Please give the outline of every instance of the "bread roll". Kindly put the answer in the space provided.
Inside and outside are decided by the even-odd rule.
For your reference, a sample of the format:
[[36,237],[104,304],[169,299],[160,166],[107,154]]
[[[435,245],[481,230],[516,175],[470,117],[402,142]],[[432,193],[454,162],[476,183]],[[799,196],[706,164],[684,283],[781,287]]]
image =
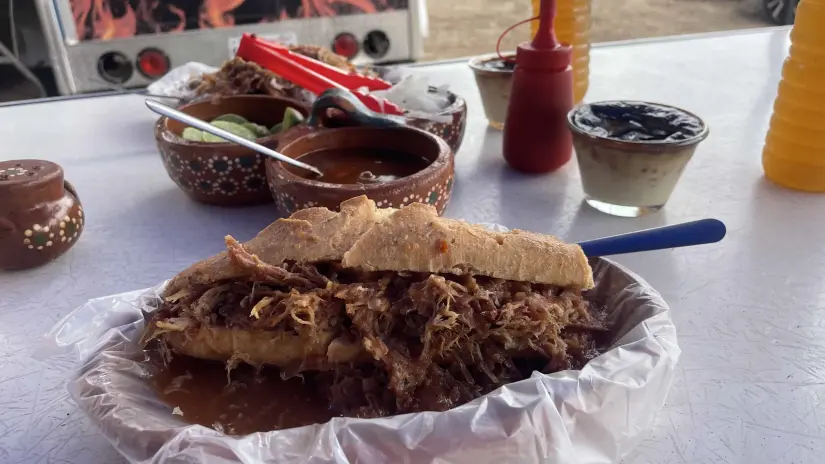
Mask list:
[[[244,245],[248,252],[257,256],[265,263],[278,265],[288,260],[305,262],[336,261],[341,260],[344,254],[367,230],[393,213],[394,209],[377,209],[375,203],[364,196],[360,196],[341,203],[340,212],[334,212],[326,208],[311,208],[298,211],[288,218],[277,220]],[[172,295],[189,286],[209,284],[220,280],[236,278],[244,275],[231,263],[226,251],[210,258],[200,261],[182,272],[171,281],[165,290],[164,296]]]
[[282,366],[287,366],[309,359],[325,359],[327,348],[332,340],[332,334],[323,334],[313,343],[307,343],[307,339],[301,336],[262,330],[251,331],[218,327],[209,327],[201,325],[195,332],[166,332],[160,335],[174,352],[201,359],[225,361],[235,358],[256,366],[267,364]]
[[483,275],[508,280],[547,284],[567,288],[589,289],[594,286],[591,267],[579,245],[565,243],[554,237],[516,230],[505,233],[493,232],[483,227],[452,219],[440,218],[432,206],[421,204],[413,204],[396,211],[385,220],[377,223],[346,252],[342,264],[346,267],[358,267],[370,270],[382,270]]
[[[401,209],[378,209],[373,201],[361,196],[342,203],[338,213],[324,208],[311,208],[299,211],[288,218],[277,220],[244,245],[245,249],[265,263],[278,265],[286,261],[313,262],[342,260],[345,267],[360,267],[371,270],[384,270],[483,275],[504,279],[586,289],[593,287],[592,269],[579,245],[564,243],[555,237],[516,230],[505,233],[489,231],[483,227],[456,220],[438,217],[434,207],[422,204],[413,204]],[[210,284],[222,280],[241,277],[242,273],[231,263],[226,251],[197,263],[176,276],[166,288],[165,295],[171,295],[189,286]]]
[[[306,262],[341,261],[344,267],[372,270],[483,275],[501,279],[544,284],[578,290],[594,287],[592,271],[579,245],[567,244],[554,237],[515,230],[507,233],[494,232],[466,222],[438,217],[434,207],[416,203],[401,209],[378,209],[373,201],[361,196],[342,203],[340,213],[323,208],[311,208],[296,212],[290,218],[278,220],[244,245],[245,251],[258,257],[262,262],[277,266],[286,261]],[[352,362],[369,355],[359,344],[353,346],[335,341],[339,334],[329,331],[311,339],[302,335],[264,330],[249,330],[197,323],[192,319],[185,324],[172,323],[172,318],[154,318],[147,328],[145,340],[156,337],[165,341],[175,352],[199,358],[222,361],[238,360],[254,365],[273,364],[281,367],[312,364],[319,368],[325,363]],[[245,278],[249,275],[236,266],[224,252],[191,266],[173,279],[163,294],[171,301],[192,285],[207,285],[235,278]]]

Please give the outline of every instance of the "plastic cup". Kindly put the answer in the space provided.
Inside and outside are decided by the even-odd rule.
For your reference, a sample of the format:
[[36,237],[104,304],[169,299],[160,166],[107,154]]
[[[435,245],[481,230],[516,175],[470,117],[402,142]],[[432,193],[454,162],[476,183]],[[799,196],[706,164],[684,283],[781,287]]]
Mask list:
[[[501,69],[489,64],[501,61],[497,54],[478,56],[470,60],[469,64],[474,73],[476,81],[481,97],[486,117],[490,126],[498,130],[503,130],[508,108],[511,87],[514,69]],[[515,53],[501,55],[509,58],[515,58]]]

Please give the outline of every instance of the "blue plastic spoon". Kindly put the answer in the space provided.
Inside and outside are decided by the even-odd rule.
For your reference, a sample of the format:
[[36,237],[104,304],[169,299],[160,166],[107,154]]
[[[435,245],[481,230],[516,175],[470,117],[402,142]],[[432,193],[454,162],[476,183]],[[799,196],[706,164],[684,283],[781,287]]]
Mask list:
[[726,234],[726,228],[723,222],[716,219],[704,219],[675,225],[655,228],[602,238],[579,243],[587,257],[607,256],[630,253],[691,246],[718,242],[723,239]]

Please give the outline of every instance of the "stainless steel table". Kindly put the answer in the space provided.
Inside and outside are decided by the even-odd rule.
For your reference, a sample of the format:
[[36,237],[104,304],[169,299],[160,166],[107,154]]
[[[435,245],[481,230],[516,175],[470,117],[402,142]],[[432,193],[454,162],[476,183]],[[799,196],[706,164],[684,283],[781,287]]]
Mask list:
[[[467,137],[457,159],[458,183],[447,215],[560,235],[572,241],[712,216],[727,222],[730,236],[718,245],[621,257],[621,261],[648,279],[672,305],[684,354],[668,402],[649,438],[627,456],[626,464],[661,463],[820,463],[825,449],[825,274],[825,198],[777,189],[762,177],[760,154],[783,59],[789,44],[785,28],[752,33],[613,45],[595,48],[592,53],[592,84],[588,99],[627,98],[659,101],[690,109],[706,118],[712,133],[699,149],[669,205],[659,214],[633,220],[609,217],[585,207],[575,162],[553,175],[529,178],[507,170],[500,154],[501,134],[487,129],[472,76],[463,61],[421,67],[435,82],[446,83],[469,100],[470,114]],[[89,224],[80,242],[68,255],[42,269],[0,276],[0,462],[114,463],[123,461],[66,398],[64,383],[66,365],[34,360],[31,355],[39,337],[63,315],[89,298],[155,285],[197,259],[219,252],[226,232],[247,240],[276,217],[271,206],[237,210],[206,207],[189,201],[167,178],[155,149],[151,129],[154,117],[135,95],[36,104],[0,109],[0,158],[41,157],[60,162],[84,201]]]

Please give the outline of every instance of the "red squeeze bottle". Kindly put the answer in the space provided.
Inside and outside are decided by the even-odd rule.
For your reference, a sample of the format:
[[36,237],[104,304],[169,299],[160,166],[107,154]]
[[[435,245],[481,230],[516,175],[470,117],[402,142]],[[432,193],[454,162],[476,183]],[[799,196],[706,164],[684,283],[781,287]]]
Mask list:
[[554,171],[570,160],[572,153],[572,136],[567,125],[567,116],[574,104],[573,90],[572,47],[558,42],[553,29],[553,22],[556,12],[556,0],[542,0],[539,15],[540,24],[533,41],[520,44],[517,49],[515,68],[507,115],[504,128],[503,153],[505,159],[513,169],[530,173],[545,173]]

